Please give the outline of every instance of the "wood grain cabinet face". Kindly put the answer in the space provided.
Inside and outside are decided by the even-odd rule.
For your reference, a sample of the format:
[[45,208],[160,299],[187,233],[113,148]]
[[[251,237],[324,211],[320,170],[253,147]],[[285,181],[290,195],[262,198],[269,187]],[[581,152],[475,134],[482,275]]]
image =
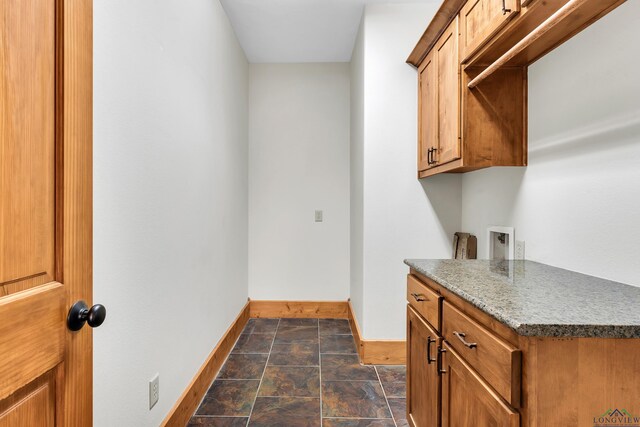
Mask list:
[[441,324],[440,322],[441,316],[441,305],[442,297],[428,287],[423,284],[413,276],[409,275],[407,278],[407,299],[412,308],[439,332]]
[[460,65],[458,51],[458,19],[456,18],[443,34],[436,47],[438,71],[438,101],[439,123],[438,135],[439,147],[435,159],[439,165],[447,163],[460,158]]
[[423,171],[435,165],[431,160],[431,151],[438,148],[438,112],[437,83],[438,77],[435,59],[435,50],[428,54],[420,68],[419,73],[419,137],[418,170]]
[[507,24],[508,21],[520,11],[520,0],[468,0],[460,12],[460,46],[462,61],[465,62],[474,53],[487,42],[502,28]]
[[504,427],[520,427],[520,416],[515,410],[508,406],[454,350],[445,341],[441,363],[445,372],[442,376],[442,427],[476,427],[481,426]]
[[508,402],[515,407],[520,407],[521,375],[521,351],[504,341],[445,301],[442,310],[443,324],[442,333],[443,337],[465,360],[471,366]]
[[442,341],[437,332],[415,312],[409,305],[407,311],[407,403],[408,422],[413,427],[419,427],[438,426],[440,415],[440,379],[437,364],[437,355]]
[[458,20],[455,18],[443,34],[435,47],[427,55],[419,68],[419,133],[418,168],[419,172],[440,166],[460,158],[460,67],[458,51]]

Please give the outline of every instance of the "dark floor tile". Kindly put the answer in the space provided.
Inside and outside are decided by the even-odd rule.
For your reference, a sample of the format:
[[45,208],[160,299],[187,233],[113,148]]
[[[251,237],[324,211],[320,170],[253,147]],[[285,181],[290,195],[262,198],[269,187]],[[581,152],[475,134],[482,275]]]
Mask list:
[[281,344],[274,344],[272,351],[272,354],[283,353],[289,353],[293,354],[298,353],[319,352],[319,344],[316,342],[308,342],[302,341],[300,342],[289,343]]
[[317,326],[287,326],[285,327],[279,327],[275,339],[274,343],[283,344],[301,342],[309,342],[318,343],[318,330]]
[[269,358],[268,365],[271,366],[319,366],[319,344],[315,342],[293,342],[295,343],[279,344],[274,344]]
[[248,416],[251,411],[251,407],[255,398],[260,382],[259,380],[215,380],[197,411],[195,415],[214,415],[237,416]]
[[326,427],[395,427],[395,422],[391,419],[357,419],[323,418],[323,426]]
[[352,333],[348,320],[344,319],[319,319],[319,325],[320,335],[351,335]]
[[320,337],[320,352],[323,353],[354,354],[357,354],[354,338],[350,335],[333,335],[331,336],[324,336]]
[[266,318],[253,318],[249,320],[242,333],[275,333],[280,319]]
[[[231,427],[245,426],[250,415],[249,425],[288,427],[320,426],[321,411],[325,418],[322,424],[326,427],[408,427],[405,417],[406,371],[405,366],[361,366],[350,327],[347,319],[282,319],[254,318],[249,320],[233,350],[188,426]],[[322,408],[320,408],[320,393],[322,393]],[[320,388],[320,373],[323,381]]]
[[319,366],[319,353],[310,353],[288,354],[283,353],[279,354],[271,354],[268,364],[270,366]]
[[313,326],[318,327],[318,319],[298,318],[281,318],[280,321],[280,327],[299,326]]
[[[313,352],[302,352],[304,351],[293,352],[281,351],[277,352],[271,351],[271,355],[269,357],[269,366],[320,366],[320,359],[318,349],[318,344],[311,343],[317,349]],[[294,344],[275,344],[281,348],[291,348]]]
[[406,417],[406,403],[405,399],[388,398],[388,400],[391,411],[396,422],[398,426],[403,426],[408,425]]
[[298,367],[270,366],[266,368],[259,392],[259,396],[295,397],[320,397],[319,368],[315,367]]
[[197,427],[201,426],[206,427],[245,427],[247,423],[248,417],[199,417],[195,416],[191,418],[191,419],[187,427]]
[[357,380],[358,381],[377,381],[378,377],[373,366],[361,365],[358,354],[323,354],[321,357],[321,371],[323,381]]
[[222,379],[261,379],[269,354],[230,354],[227,360],[219,373],[217,378]]
[[406,383],[382,383],[385,394],[388,398],[406,398]]
[[320,403],[319,398],[302,398],[280,397],[257,397],[249,424],[249,426],[260,427],[320,427]]
[[386,365],[382,366],[377,366],[378,373],[382,384],[395,382],[406,382],[406,367],[402,365]]
[[379,382],[367,381],[358,381],[354,382],[342,381],[337,382],[331,381],[323,381],[322,388],[323,417],[331,417],[370,418],[392,418],[386,400]]
[[273,339],[273,334],[241,334],[235,346],[232,351],[232,353],[269,353]]

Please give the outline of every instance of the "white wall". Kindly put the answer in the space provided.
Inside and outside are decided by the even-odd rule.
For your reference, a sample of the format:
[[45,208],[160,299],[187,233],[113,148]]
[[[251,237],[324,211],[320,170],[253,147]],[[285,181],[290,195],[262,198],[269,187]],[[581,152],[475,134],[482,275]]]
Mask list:
[[[345,63],[323,63],[319,64],[252,64],[250,68],[249,179],[249,294],[252,299],[285,300],[346,300],[349,294],[349,66]],[[315,209],[324,211],[324,222],[314,222]]]
[[364,319],[363,313],[364,295],[363,271],[364,243],[363,239],[364,217],[364,149],[365,130],[364,115],[364,16],[363,16],[355,43],[350,65],[350,80],[351,98],[350,112],[351,116],[350,131],[350,297],[355,316],[361,323]]
[[[94,332],[94,424],[98,427],[159,425],[247,300],[247,102],[248,64],[218,1],[140,0],[96,0],[94,15],[94,162],[95,166],[94,211],[94,279],[95,301],[104,304],[109,312],[105,324]],[[148,408],[148,381],[157,371],[160,375],[160,400],[151,412]]]
[[463,179],[463,227],[479,236],[479,257],[486,257],[485,229],[490,225],[513,225],[516,229],[516,239],[526,241],[526,258],[609,279],[640,285],[640,269],[634,260],[640,233],[638,218],[640,206],[640,82],[637,77],[640,58],[629,51],[629,42],[640,39],[640,2],[628,1],[596,23],[529,67],[529,166],[525,168],[492,169],[466,174]]
[[[361,242],[352,242],[353,246],[362,245],[362,301],[357,301],[358,294],[351,294],[355,306],[362,306],[362,317],[358,319],[366,339],[405,339],[405,297],[404,290],[408,268],[401,262],[406,258],[446,258],[451,256],[451,240],[454,232],[459,231],[461,204],[461,181],[459,176],[437,176],[421,182],[417,178],[417,79],[416,70],[404,62],[440,4],[436,1],[430,3],[409,4],[370,5],[366,7],[352,71],[356,79],[352,84],[363,85],[363,100],[353,100],[356,110],[363,108],[363,118],[354,123],[358,126],[363,122],[364,130],[352,130],[352,154],[362,152],[362,167],[358,166],[352,171],[352,179],[362,173],[362,218],[352,218],[352,227],[363,225]],[[352,208],[360,203],[358,193],[354,192],[351,198]],[[358,276],[353,275],[352,289],[359,289]],[[358,44],[362,43],[363,53],[358,52]],[[357,266],[358,255],[353,258]],[[358,163],[352,158],[351,165]]]

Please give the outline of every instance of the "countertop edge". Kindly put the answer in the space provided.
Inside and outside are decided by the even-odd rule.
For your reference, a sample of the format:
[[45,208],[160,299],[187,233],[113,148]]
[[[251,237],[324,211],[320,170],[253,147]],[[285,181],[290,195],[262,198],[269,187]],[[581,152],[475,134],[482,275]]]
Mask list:
[[548,338],[604,338],[619,339],[640,338],[640,326],[630,325],[566,324],[549,324],[523,323],[504,316],[499,312],[488,307],[486,303],[478,301],[477,297],[469,294],[460,288],[412,263],[413,259],[403,259],[406,265],[450,291],[484,313],[490,316],[511,329],[520,336]]

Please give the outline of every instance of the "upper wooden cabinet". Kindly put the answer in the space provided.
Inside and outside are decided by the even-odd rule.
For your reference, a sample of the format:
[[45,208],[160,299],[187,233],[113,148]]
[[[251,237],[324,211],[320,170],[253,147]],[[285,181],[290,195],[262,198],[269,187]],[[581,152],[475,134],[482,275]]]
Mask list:
[[433,166],[432,155],[435,147],[438,147],[438,102],[437,93],[438,76],[435,58],[436,51],[432,51],[423,62],[419,70],[419,101],[418,105],[419,113],[419,140],[418,167],[421,172]]
[[460,158],[460,71],[458,53],[458,30],[457,19],[454,19],[444,33],[436,46],[421,65],[419,69],[419,166],[421,172],[450,162]]
[[520,0],[468,0],[459,13],[460,25],[460,45],[462,61],[467,60],[486,41],[504,26],[513,17],[520,11]]
[[418,165],[418,177],[423,178],[443,172],[466,172],[493,166],[527,166],[527,66],[623,2],[618,0],[445,0],[406,62],[418,67],[419,96]]
[[438,124],[438,151],[434,153],[434,161],[441,165],[460,158],[460,71],[458,51],[458,20],[454,19],[450,26],[446,29],[436,47],[437,54],[438,88],[438,111],[439,117]]
[[525,128],[526,70],[520,66],[502,71],[477,90],[469,90],[465,85],[480,71],[473,68],[462,70],[459,57],[459,27],[457,17],[449,25],[419,67],[419,121],[418,172],[420,178],[443,172],[464,172],[491,166],[526,166],[526,135]]

